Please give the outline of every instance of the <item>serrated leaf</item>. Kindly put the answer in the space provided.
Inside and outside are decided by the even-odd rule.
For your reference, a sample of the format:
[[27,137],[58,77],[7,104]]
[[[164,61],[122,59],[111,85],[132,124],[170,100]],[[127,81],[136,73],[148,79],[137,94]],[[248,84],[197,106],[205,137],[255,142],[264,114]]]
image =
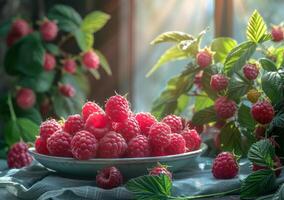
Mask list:
[[105,71],[108,75],[112,75],[111,69],[107,60],[103,54],[98,50],[94,50],[98,56],[100,61],[100,64]]
[[206,97],[205,93],[201,93],[200,96],[196,96],[195,99],[195,103],[194,108],[195,112],[197,112],[208,107],[212,106],[214,103],[214,101],[207,96]]
[[272,39],[272,35],[269,33],[267,33],[263,35],[260,40],[259,43],[262,43]]
[[215,51],[214,58],[214,59],[216,63],[219,62],[224,63],[226,58],[226,57],[231,50],[237,45],[237,42],[234,40],[230,38],[226,37],[221,37],[213,40],[211,44],[211,48],[210,48],[214,53]]
[[50,43],[45,43],[44,46],[46,50],[54,55],[58,56],[60,54],[60,50],[58,46],[54,44]]
[[269,98],[272,102],[274,104],[275,104],[280,101],[283,97],[283,82],[279,73],[277,72],[267,72],[265,73],[264,73],[261,79],[261,82],[262,88],[265,93]]
[[248,40],[253,41],[251,42],[259,43],[263,37],[266,33],[267,29],[266,25],[263,19],[260,14],[259,14],[257,10],[255,10],[249,20],[247,28],[247,36]]
[[192,118],[192,123],[198,125],[208,124],[208,123],[212,122],[217,121],[217,117],[216,112],[214,108],[214,106],[209,106],[211,107],[208,107],[197,112],[195,112]]
[[42,118],[40,113],[38,109],[34,108],[35,107],[28,109],[24,110],[20,108],[15,104],[14,105],[15,112],[17,117],[22,118],[26,118],[32,121],[38,125],[42,122]]
[[186,33],[178,31],[168,31],[170,32],[166,32],[161,34],[154,39],[151,43],[151,45],[165,42],[179,42],[185,40],[192,40],[194,39],[193,36],[190,35]]
[[26,142],[34,142],[36,137],[36,135],[38,135],[39,130],[39,126],[30,120],[26,118],[18,118],[17,121],[17,123],[20,129],[21,133],[21,138]]
[[93,33],[89,32],[83,32],[83,31],[79,29],[75,31],[74,30],[74,35],[78,45],[82,51],[87,51],[93,47],[94,39]]
[[260,62],[262,68],[267,71],[277,71],[277,67],[274,62],[273,62],[269,59],[265,58],[261,58],[259,61],[259,64]]
[[282,184],[274,195],[272,199],[273,200],[283,200],[284,198],[284,184]]
[[241,97],[243,96],[250,90],[251,86],[250,82],[248,82],[245,78],[240,75],[236,74],[235,73],[231,79],[230,79],[228,87],[228,92],[227,94],[229,98],[235,100],[237,102],[239,102]]
[[84,32],[89,32],[93,34],[94,33],[101,29],[107,22],[110,18],[110,15],[107,14],[103,12],[99,11],[95,11],[90,13],[83,19],[81,26],[81,30]]
[[97,69],[91,69],[89,70],[91,74],[92,74],[95,79],[99,80],[100,79],[100,75]]
[[227,124],[221,129],[220,135],[221,141],[221,147],[223,151],[227,151],[234,152],[238,155],[241,155],[242,153],[242,143],[241,134],[238,128],[236,127],[234,122],[231,122]]
[[277,114],[273,119],[270,125],[273,127],[275,127],[284,128],[284,113],[280,112],[281,113],[277,113]]

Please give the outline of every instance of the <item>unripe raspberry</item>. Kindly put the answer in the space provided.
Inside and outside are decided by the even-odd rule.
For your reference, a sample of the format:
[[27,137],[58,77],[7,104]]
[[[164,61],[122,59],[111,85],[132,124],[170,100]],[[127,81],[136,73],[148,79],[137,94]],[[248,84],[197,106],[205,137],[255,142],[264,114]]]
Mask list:
[[284,32],[283,27],[279,26],[273,26],[271,32],[272,40],[275,42],[279,42],[283,40],[284,38]]
[[51,54],[47,53],[45,53],[44,58],[44,64],[43,66],[44,70],[49,71],[53,70],[54,69],[56,65],[56,61],[55,57]]
[[165,175],[169,177],[171,180],[172,178],[172,173],[166,168],[168,167],[160,164],[158,164],[158,165],[151,169],[150,168],[149,175],[152,176],[156,176]]
[[248,91],[247,95],[247,99],[252,103],[256,103],[261,95],[260,92],[259,93],[256,89],[252,89]]
[[244,65],[243,70],[244,76],[249,80],[255,80],[257,77],[259,73],[259,68],[258,70],[257,64],[253,63],[248,63]]
[[21,88],[21,89],[17,91],[16,97],[16,101],[18,106],[23,109],[28,109],[34,106],[36,99],[35,93],[31,89],[27,88]]
[[53,21],[46,20],[41,24],[40,28],[40,32],[43,39],[43,40],[47,41],[51,41],[55,39],[58,33],[58,28],[57,24]]
[[63,68],[65,72],[72,74],[74,74],[76,72],[76,68],[77,66],[75,60],[71,59],[66,59],[64,62]]
[[223,90],[227,88],[229,82],[228,78],[224,75],[220,74],[216,74],[211,76],[210,86],[213,90],[218,91],[219,91]]
[[97,69],[99,67],[100,61],[98,55],[92,50],[90,50],[88,51],[83,54],[82,61],[84,65],[87,69]]
[[59,86],[59,90],[62,95],[67,97],[71,97],[75,96],[76,92],[75,88],[70,84],[60,84]]
[[215,101],[214,108],[218,117],[223,119],[227,119],[231,117],[233,117],[237,110],[237,106],[235,102],[231,100],[226,97],[220,97]]
[[202,68],[204,68],[212,64],[212,53],[209,49],[205,49],[197,53],[196,57],[196,61],[198,65]]
[[271,122],[274,116],[274,109],[270,102],[263,100],[265,101],[260,101],[256,103],[252,106],[251,111],[252,116],[258,123],[263,124],[267,124]]

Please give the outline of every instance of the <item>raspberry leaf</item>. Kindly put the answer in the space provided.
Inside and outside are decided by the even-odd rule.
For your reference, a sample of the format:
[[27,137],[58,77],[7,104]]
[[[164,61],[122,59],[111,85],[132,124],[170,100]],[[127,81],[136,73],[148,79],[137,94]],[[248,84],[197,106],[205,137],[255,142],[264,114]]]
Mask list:
[[214,106],[210,106],[195,113],[194,114],[192,118],[192,123],[198,125],[208,124],[208,123],[212,122],[217,121],[217,117],[216,112],[214,108]]
[[272,200],[279,200],[284,199],[284,184],[282,184],[279,188],[278,190],[273,196]]
[[251,86],[250,82],[246,81],[243,77],[237,74],[234,74],[232,78],[230,80],[228,88],[228,96],[229,98],[238,102],[240,101],[240,97],[244,96],[251,88]]
[[91,49],[93,45],[94,41],[94,38],[93,33],[89,32],[85,32],[79,29],[75,31],[74,34],[76,40],[78,45],[82,51],[87,51]]
[[255,10],[249,20],[247,28],[247,36],[248,40],[249,40],[253,42],[258,43],[262,40],[264,40],[266,39],[262,37],[266,34],[267,29],[266,25],[263,19],[259,13]]
[[154,39],[151,43],[151,45],[167,42],[180,42],[184,40],[191,40],[195,39],[189,34],[183,32],[177,31],[169,31],[171,32],[166,32],[161,34]]
[[203,72],[202,78],[201,80],[202,84],[202,88],[206,93],[210,99],[214,100],[218,98],[217,93],[214,91],[212,89],[210,85],[211,77],[213,75],[213,71],[211,67],[210,68],[206,68]]
[[275,62],[273,62],[269,59],[265,58],[261,58],[260,60],[259,58],[259,61],[263,69],[267,71],[277,71],[277,66],[273,63]]
[[90,13],[86,16],[84,18],[81,25],[81,29],[83,32],[87,32],[94,33],[101,29],[107,23],[111,16],[103,12],[99,11],[95,11]]
[[213,40],[211,44],[211,49],[214,53],[215,51],[214,58],[215,62],[219,62],[224,63],[227,55],[236,45],[237,47],[237,42],[234,40],[230,38],[226,37],[221,37]]
[[105,71],[108,75],[112,75],[111,69],[107,60],[103,54],[98,50],[94,50],[98,56],[100,61],[100,64]]

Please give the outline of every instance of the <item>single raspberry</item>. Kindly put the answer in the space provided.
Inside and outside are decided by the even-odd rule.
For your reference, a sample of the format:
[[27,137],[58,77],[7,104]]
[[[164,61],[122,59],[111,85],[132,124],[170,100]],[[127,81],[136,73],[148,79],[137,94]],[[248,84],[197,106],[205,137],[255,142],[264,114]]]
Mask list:
[[231,117],[233,117],[237,110],[237,106],[235,102],[234,101],[229,99],[226,97],[220,97],[215,101],[214,108],[218,117],[222,119],[227,119]]
[[11,27],[10,32],[17,36],[22,37],[29,34],[31,31],[30,27],[27,21],[22,19],[18,19],[13,22]]
[[68,84],[60,84],[59,86],[59,90],[62,95],[66,97],[74,97],[76,93],[76,91],[74,87],[70,84],[66,83]]
[[188,121],[186,124],[185,128],[194,129],[200,134],[204,131],[204,125],[201,125],[193,124],[192,121]]
[[34,106],[36,100],[36,96],[34,92],[32,92],[34,91],[28,88],[21,88],[21,89],[17,91],[16,97],[16,101],[18,106],[23,109],[28,109]]
[[140,112],[135,115],[135,119],[136,119],[139,125],[140,129],[142,133],[143,134],[147,136],[148,136],[150,128],[153,124],[157,122],[156,118],[150,113],[146,112]]
[[256,103],[261,95],[260,92],[259,93],[256,89],[252,89],[248,91],[247,95],[247,99],[252,103]]
[[48,148],[47,150],[47,145],[46,141],[39,137],[38,137],[35,142],[35,146],[36,152],[41,154],[48,155],[49,153]]
[[[277,169],[275,168],[280,168],[280,169],[276,170],[275,173],[276,177],[279,177],[281,173],[281,168],[280,167],[282,167],[281,161],[280,161],[279,157],[275,156],[273,160],[274,160],[274,168]],[[262,166],[257,165],[253,163],[252,170],[255,171],[266,169],[270,169],[268,167]]]
[[259,101],[252,106],[251,111],[252,116],[258,123],[263,124],[267,124],[271,122],[274,116],[274,109],[270,102],[263,100],[265,101]]
[[182,118],[175,115],[168,115],[162,119],[162,122],[165,123],[170,126],[172,132],[174,133],[178,133],[183,129]]
[[98,55],[92,50],[90,50],[88,51],[83,54],[82,61],[84,66],[88,69],[97,69],[99,67],[100,61]]
[[13,145],[12,146],[9,151],[7,157],[7,163],[9,168],[21,168],[27,166],[31,164],[33,160],[32,156],[28,153],[28,146],[26,143],[22,142],[18,142]]
[[154,167],[149,171],[149,175],[152,176],[166,175],[167,176],[171,179],[172,179],[172,174],[167,168],[167,166],[159,164],[158,165]]
[[40,28],[40,32],[43,39],[43,40],[47,41],[51,41],[55,39],[58,33],[58,27],[56,23],[57,22],[46,20],[41,24]]
[[213,162],[212,169],[212,173],[215,178],[220,179],[229,179],[233,178],[238,174],[239,168],[238,164],[234,155],[229,152],[223,152],[219,154],[218,155]]
[[218,91],[219,91],[223,90],[227,88],[229,82],[228,78],[224,75],[220,74],[216,74],[211,76],[210,86],[213,90]]
[[137,121],[134,117],[129,117],[128,119],[123,122],[115,124],[114,131],[119,133],[123,136],[127,143],[128,142],[133,138],[136,137],[136,136],[141,134],[139,125]]
[[66,132],[72,135],[73,135],[77,132],[82,130],[84,126],[84,122],[82,118],[79,114],[74,114],[76,115],[72,115],[68,116],[68,117],[64,124],[63,129]]
[[181,133],[181,134],[183,137],[185,141],[187,150],[188,152],[193,151],[200,149],[201,143],[201,138],[200,136],[195,129],[184,129]]
[[203,71],[201,71],[197,73],[194,78],[194,83],[197,89],[201,90],[203,86],[202,87],[202,83]]
[[128,144],[127,153],[126,152],[127,157],[149,157],[151,154],[151,149],[150,144],[148,138],[144,135],[138,135],[130,140]]
[[97,152],[98,146],[98,142],[94,135],[87,131],[83,130],[84,131],[77,132],[72,139],[71,144],[71,150],[73,155],[76,159],[83,160],[87,160],[95,157]]
[[94,113],[97,112],[103,112],[102,108],[100,106],[93,102],[89,101],[85,103],[82,108],[81,114],[83,118],[84,122],[85,121],[88,119],[89,115]]
[[255,80],[257,77],[259,73],[259,68],[258,70],[257,64],[253,63],[248,63],[244,65],[243,68],[243,73],[245,77],[249,80]]
[[103,158],[117,158],[122,157],[125,153],[127,149],[127,144],[123,137],[118,133],[111,131],[110,131],[99,141],[98,156],[98,157]]
[[202,68],[204,68],[212,64],[212,53],[209,49],[205,49],[203,50],[198,52],[196,56],[196,61],[198,65]]
[[64,62],[63,67],[64,71],[68,73],[73,74],[76,72],[77,65],[75,61],[76,60],[70,59],[66,59]]
[[177,133],[172,133],[171,135],[171,139],[170,143],[166,148],[165,150],[168,155],[172,155],[184,153],[186,152],[186,142],[182,135],[181,135]]
[[99,171],[96,177],[96,185],[101,188],[108,189],[114,188],[119,186],[123,184],[123,177],[119,170],[115,167],[110,167],[106,168],[102,169],[104,170]]
[[166,156],[167,154],[165,150],[166,149],[162,147],[152,146],[151,149],[151,156],[158,157],[162,156]]
[[279,26],[273,26],[271,31],[272,39],[274,42],[279,42],[283,40],[284,38],[284,34],[283,27]]
[[171,137],[170,139],[171,134],[171,130],[170,126],[165,123],[161,122],[157,122],[151,126],[149,133],[149,139],[150,143],[154,148],[154,146],[158,146],[161,148],[166,148],[170,143]]
[[50,153],[50,155],[62,157],[71,157],[72,155],[70,146],[72,138],[70,134],[61,130],[57,131],[53,134],[47,139],[47,148]]
[[85,123],[85,129],[94,135],[98,140],[100,139],[108,132],[110,128],[110,124],[109,120],[103,111],[101,112],[96,112],[90,115],[89,116]]
[[53,134],[57,131],[62,129],[61,125],[55,120],[54,119],[50,119],[50,120],[45,121],[41,123],[40,128],[40,135],[41,139],[45,141]]
[[129,116],[130,112],[129,104],[126,98],[120,95],[117,95],[110,97],[107,101],[105,105],[105,111],[108,117],[114,122],[122,122],[126,120],[127,120],[128,116]]
[[49,53],[45,53],[44,58],[44,62],[43,66],[44,70],[49,71],[53,70],[54,69],[56,65],[56,61],[55,57],[51,54]]

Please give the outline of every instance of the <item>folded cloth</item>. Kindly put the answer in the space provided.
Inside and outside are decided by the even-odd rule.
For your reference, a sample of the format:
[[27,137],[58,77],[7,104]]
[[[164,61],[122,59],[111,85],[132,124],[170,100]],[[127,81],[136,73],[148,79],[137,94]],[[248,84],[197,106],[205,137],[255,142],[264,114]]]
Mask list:
[[[109,190],[102,189],[95,186],[95,180],[86,180],[60,176],[57,174],[48,170],[38,163],[34,162],[31,166],[25,168],[8,170],[0,173],[0,199],[7,199],[11,200],[18,199],[26,199],[30,200],[34,199],[45,200],[67,200],[97,199],[110,200],[121,199],[126,200],[135,198],[125,187],[120,187]],[[236,178],[228,180],[218,180],[213,177],[211,173],[211,167],[212,159],[201,157],[198,162],[198,165],[194,168],[186,169],[183,171],[174,174],[174,178],[172,192],[173,196],[184,196],[206,194],[229,191],[240,187],[240,180],[242,180],[251,172],[250,163],[246,160],[242,160],[240,163],[240,173]],[[238,196],[234,195],[229,197],[221,198],[219,199],[238,199]],[[284,175],[277,179],[279,184],[284,182]]]

